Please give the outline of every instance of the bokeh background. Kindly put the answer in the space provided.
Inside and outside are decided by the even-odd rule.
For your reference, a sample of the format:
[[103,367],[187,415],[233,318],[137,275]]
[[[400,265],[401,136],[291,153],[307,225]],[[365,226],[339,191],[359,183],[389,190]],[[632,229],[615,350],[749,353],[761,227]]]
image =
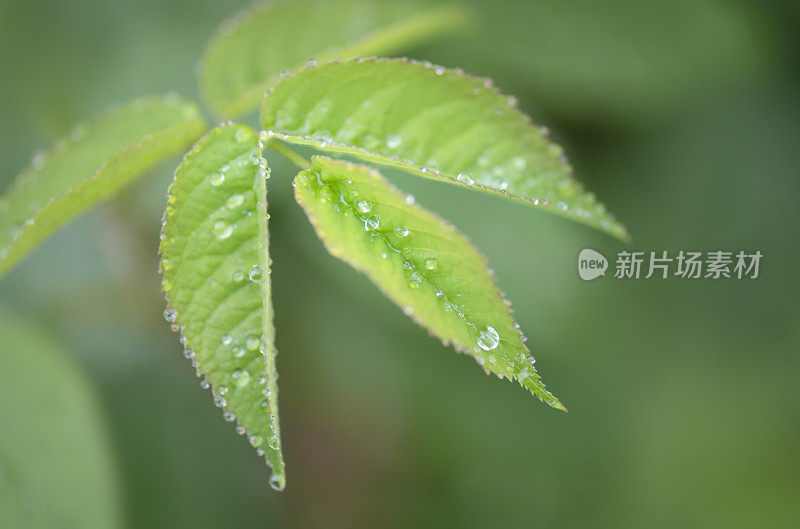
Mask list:
[[[290,193],[291,168],[275,155],[270,191],[274,294],[288,488],[282,495],[267,488],[264,464],[211,403],[163,318],[156,254],[160,218],[174,159],[51,238],[0,282],[0,374],[29,381],[14,355],[49,355],[66,365],[91,418],[47,422],[42,445],[30,448],[29,462],[53,471],[53,491],[12,497],[13,476],[2,470],[10,449],[0,444],[0,528],[14,527],[8,502],[21,501],[40,523],[52,503],[105,513],[126,528],[319,527],[800,528],[800,282],[797,271],[800,260],[800,67],[798,2],[722,0],[496,0],[470,4],[479,14],[475,28],[406,51],[409,56],[492,77],[563,144],[580,178],[627,224],[635,240],[630,247],[566,220],[514,203],[395,173],[388,177],[454,223],[487,253],[526,333],[544,378],[571,411],[566,415],[546,408],[516,385],[487,376],[468,358],[443,347],[410,322],[364,278],[326,254]],[[245,2],[194,1],[1,0],[0,16],[0,189],[5,189],[38,148],[45,147],[87,116],[133,96],[172,91],[197,99],[194,67],[213,28]],[[587,246],[612,256],[621,250],[760,250],[765,256],[757,280],[579,280],[576,255]],[[0,388],[0,441],[11,439],[8,416],[40,425],[58,399],[32,401]],[[68,467],[86,431],[92,430],[91,470],[109,484],[97,492]]]

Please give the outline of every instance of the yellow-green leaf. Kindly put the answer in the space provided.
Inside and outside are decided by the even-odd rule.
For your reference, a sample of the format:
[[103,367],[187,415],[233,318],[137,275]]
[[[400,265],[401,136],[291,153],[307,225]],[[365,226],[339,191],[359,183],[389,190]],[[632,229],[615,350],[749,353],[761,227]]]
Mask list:
[[194,146],[177,169],[169,191],[161,240],[162,288],[169,302],[164,316],[181,335],[186,357],[191,360],[204,384],[212,387],[214,403],[222,409],[226,420],[237,423],[237,431],[248,439],[273,469],[269,484],[280,491],[285,485],[284,463],[281,454],[278,418],[278,396],[268,254],[266,183],[269,174],[266,162],[261,155],[262,146],[256,132],[243,125],[223,125],[211,131]]
[[0,526],[4,529],[46,529],[57,528],[112,529],[122,527],[121,516],[122,512],[114,460],[98,400],[87,379],[65,351],[36,325],[6,309],[0,308]]
[[382,59],[357,59],[333,62],[306,68],[282,80],[265,98],[261,111],[261,124],[282,141],[308,145],[327,151],[353,155],[370,162],[397,167],[412,173],[511,197],[566,216],[623,239],[628,236],[624,227],[613,218],[599,202],[576,181],[560,146],[548,140],[546,130],[533,125],[530,119],[516,108],[516,100],[494,89],[489,80],[476,78],[427,63]]
[[399,2],[360,0],[278,0],[248,8],[224,22],[208,46],[200,65],[200,86],[206,102],[220,116],[233,117],[254,109],[262,99],[265,90],[277,83],[283,71],[294,71],[314,59],[321,61],[333,58],[389,54],[460,26],[465,22],[466,14],[461,8],[452,6],[431,7],[427,4],[405,1]]
[[167,156],[177,152],[202,134],[205,124],[197,106],[174,96],[141,99],[117,108],[73,129],[69,136],[56,144],[49,152],[35,155],[30,167],[23,171],[6,194],[0,200],[0,276],[53,232],[96,203],[111,196]]
[[550,406],[564,410],[564,406],[546,389],[534,367],[534,360],[525,344],[525,339],[510,314],[509,305],[495,284],[484,257],[470,242],[451,225],[416,204],[412,198],[397,191],[377,172],[367,167],[324,157],[314,157],[309,170],[300,172],[294,182],[296,199],[302,205],[329,252],[364,273],[408,315],[447,344],[451,344],[459,351],[471,355],[488,372],[517,381]]

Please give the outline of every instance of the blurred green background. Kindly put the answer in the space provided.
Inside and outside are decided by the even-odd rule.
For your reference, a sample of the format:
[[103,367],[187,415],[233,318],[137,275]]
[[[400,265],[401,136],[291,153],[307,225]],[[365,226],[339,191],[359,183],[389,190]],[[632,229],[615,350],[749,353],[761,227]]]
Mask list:
[[[488,255],[526,333],[545,380],[571,411],[563,415],[540,404],[516,385],[485,376],[472,360],[440,345],[383,298],[367,280],[326,254],[290,193],[291,168],[275,155],[270,191],[274,293],[288,489],[281,495],[267,488],[264,464],[212,404],[163,319],[156,256],[160,218],[174,159],[52,238],[0,282],[0,343],[7,377],[17,355],[58,353],[76,364],[84,398],[96,402],[100,447],[89,456],[107,484],[101,498],[72,487],[60,488],[60,502],[93,505],[128,528],[283,527],[569,527],[800,528],[800,284],[795,267],[800,260],[800,151],[800,5],[787,1],[497,0],[472,4],[478,23],[470,30],[407,51],[408,55],[492,77],[563,144],[579,176],[629,228],[635,239],[630,247],[563,219],[486,195],[390,172],[390,179],[460,227]],[[114,103],[139,95],[172,91],[197,99],[194,69],[208,35],[242,2],[143,0],[135,2],[2,0],[0,12],[0,189],[5,189],[38,148],[46,147],[78,121]],[[579,280],[576,255],[587,246],[612,256],[621,250],[759,250],[765,255],[758,280]],[[34,456],[30,464],[74,458],[79,421],[66,421],[47,435],[58,458]],[[2,468],[12,449],[0,445],[0,528],[15,527],[7,492],[14,476]],[[1,392],[5,411],[43,406],[15,392]],[[43,527],[59,527],[36,514],[48,506],[24,500]]]

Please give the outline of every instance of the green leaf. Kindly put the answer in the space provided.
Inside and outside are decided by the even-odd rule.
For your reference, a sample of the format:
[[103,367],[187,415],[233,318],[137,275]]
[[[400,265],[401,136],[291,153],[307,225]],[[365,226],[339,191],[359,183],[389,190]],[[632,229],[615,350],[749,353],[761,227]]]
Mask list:
[[358,59],[310,67],[282,80],[265,98],[261,111],[262,124],[281,140],[313,146],[323,150],[353,155],[368,161],[403,169],[412,173],[516,198],[587,224],[624,239],[627,233],[595,198],[572,179],[572,170],[558,145],[547,140],[547,131],[533,125],[529,117],[516,110],[516,100],[492,88],[489,80],[476,78],[427,63],[417,63],[406,60]]
[[451,225],[414,203],[413,197],[402,195],[376,172],[366,166],[315,156],[309,170],[300,172],[294,182],[296,199],[302,205],[329,252],[364,273],[408,315],[447,344],[451,344],[459,351],[473,356],[486,371],[519,382],[548,405],[566,411],[563,405],[546,389],[533,365],[534,360],[524,343],[525,339],[510,314],[509,304],[495,285],[485,259],[475,247]]
[[266,90],[278,82],[282,71],[294,71],[312,59],[322,61],[334,58],[374,55],[387,55],[458,27],[466,21],[466,14],[460,7],[448,6],[433,8],[419,2],[378,2],[363,0],[330,1],[310,0],[270,2],[244,10],[222,24],[208,46],[200,65],[200,86],[206,102],[218,115],[233,117],[256,108]]
[[186,355],[212,388],[215,404],[223,409],[226,420],[237,421],[237,431],[248,439],[274,470],[269,484],[280,491],[285,487],[284,464],[280,448],[273,319],[270,290],[267,219],[266,180],[269,176],[259,137],[248,126],[230,124],[218,127],[199,140],[178,167],[169,191],[160,246],[163,289],[168,301],[165,317],[181,333]]
[[0,308],[0,404],[0,526],[7,528],[32,529],[66,528],[109,529],[120,527],[121,510],[113,461],[97,400],[86,379],[65,353],[33,324]]
[[49,152],[35,155],[31,166],[21,173],[10,189],[0,200],[0,276],[52,233],[96,203],[109,197],[167,156],[176,153],[201,134],[205,125],[197,106],[173,96],[141,99],[115,109],[73,129],[68,138],[62,139]]

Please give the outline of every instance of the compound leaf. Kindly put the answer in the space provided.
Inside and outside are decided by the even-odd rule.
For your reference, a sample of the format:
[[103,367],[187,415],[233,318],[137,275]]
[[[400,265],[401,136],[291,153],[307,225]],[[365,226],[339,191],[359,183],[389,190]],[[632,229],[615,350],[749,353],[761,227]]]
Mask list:
[[38,327],[9,311],[0,309],[0,425],[0,525],[4,528],[35,529],[61,528],[110,529],[121,527],[121,507],[113,459],[97,399],[84,375],[57,344],[44,335]]
[[31,166],[21,173],[10,189],[0,200],[0,277],[48,236],[91,206],[115,193],[167,156],[179,151],[202,133],[205,123],[196,105],[173,96],[141,99],[112,110],[84,124],[75,127],[68,137],[57,143],[48,153],[35,155]]
[[317,233],[331,253],[365,274],[408,315],[446,343],[471,356],[488,372],[517,381],[550,406],[564,410],[564,406],[546,389],[533,365],[534,361],[510,312],[508,303],[495,285],[484,258],[476,248],[451,225],[414,203],[413,199],[398,192],[377,172],[363,165],[317,156],[312,158],[311,167],[299,173],[294,182],[296,199],[306,211]]
[[576,181],[560,147],[547,139],[545,130],[532,125],[530,118],[517,110],[515,101],[492,88],[488,80],[475,78],[426,63],[383,59],[359,59],[333,62],[307,68],[283,79],[265,98],[261,111],[261,123],[277,138],[290,143],[310,145],[322,150],[352,155],[367,161],[400,168],[409,172],[519,199],[567,216],[623,239],[627,237],[625,229]]
[[323,0],[283,0],[254,6],[237,14],[223,24],[208,46],[200,65],[200,87],[207,103],[218,115],[232,117],[256,108],[266,90],[279,80],[282,71],[294,71],[311,59],[322,60],[372,55],[387,55],[462,25],[466,18],[465,12],[454,6],[431,7],[417,2],[379,2],[364,0],[327,1]]
[[162,286],[169,304],[164,316],[181,335],[186,357],[191,360],[205,384],[212,385],[215,404],[223,409],[226,421],[237,421],[237,431],[245,435],[273,469],[269,484],[280,491],[285,485],[284,463],[281,452],[278,418],[276,356],[270,288],[266,202],[267,165],[261,155],[262,145],[256,133],[248,126],[231,124],[218,127],[199,140],[178,167],[169,191],[160,246]]

